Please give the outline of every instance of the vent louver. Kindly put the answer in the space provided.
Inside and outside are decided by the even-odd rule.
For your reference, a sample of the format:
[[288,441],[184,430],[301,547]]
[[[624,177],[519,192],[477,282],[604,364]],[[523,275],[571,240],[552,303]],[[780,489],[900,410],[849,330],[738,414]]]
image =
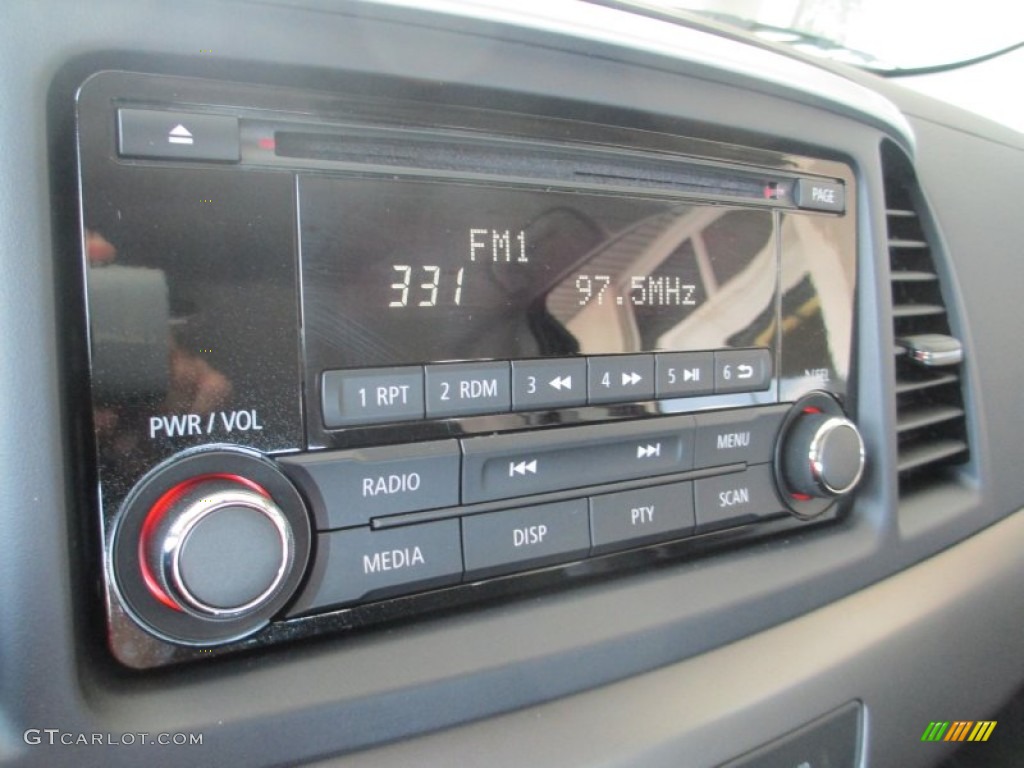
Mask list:
[[929,231],[925,206],[910,163],[900,151],[888,145],[883,152],[887,222],[895,338],[898,465],[901,494],[942,479],[944,467],[965,462],[969,456],[959,365],[962,353],[960,345],[952,331],[943,296],[943,288]]

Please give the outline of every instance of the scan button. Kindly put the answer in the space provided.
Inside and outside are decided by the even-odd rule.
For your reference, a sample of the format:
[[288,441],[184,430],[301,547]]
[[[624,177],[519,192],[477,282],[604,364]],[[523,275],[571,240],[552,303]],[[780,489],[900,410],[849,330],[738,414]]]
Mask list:
[[742,472],[695,480],[696,521],[698,533],[716,528],[749,523],[786,511],[777,495],[770,465],[766,464],[750,468]]

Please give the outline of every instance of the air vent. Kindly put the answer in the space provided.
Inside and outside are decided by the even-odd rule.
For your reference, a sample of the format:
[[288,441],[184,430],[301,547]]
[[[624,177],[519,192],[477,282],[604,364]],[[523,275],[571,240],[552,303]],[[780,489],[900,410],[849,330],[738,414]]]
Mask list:
[[960,376],[961,345],[953,331],[944,298],[941,271],[936,269],[936,252],[929,231],[926,208],[910,163],[893,145],[883,149],[889,253],[891,272],[896,364],[895,390],[897,411],[898,466],[901,493],[908,493],[944,479],[949,466],[965,462],[969,456]]

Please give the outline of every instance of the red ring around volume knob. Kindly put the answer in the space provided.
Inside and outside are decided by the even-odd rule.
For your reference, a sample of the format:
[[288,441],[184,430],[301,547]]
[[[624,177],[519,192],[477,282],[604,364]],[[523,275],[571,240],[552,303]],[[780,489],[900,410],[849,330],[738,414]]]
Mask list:
[[167,607],[177,611],[183,611],[181,605],[168,594],[152,571],[149,562],[148,553],[153,534],[169,511],[190,491],[201,483],[218,480],[238,484],[269,500],[273,497],[258,484],[239,475],[212,473],[198,476],[177,484],[164,493],[151,507],[143,523],[138,544],[138,560],[142,578],[147,588],[154,598]]

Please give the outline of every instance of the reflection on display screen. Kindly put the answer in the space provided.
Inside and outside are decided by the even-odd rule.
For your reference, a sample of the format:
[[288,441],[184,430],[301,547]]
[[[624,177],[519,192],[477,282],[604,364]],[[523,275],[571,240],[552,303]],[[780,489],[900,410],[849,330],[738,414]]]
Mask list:
[[774,344],[773,308],[777,273],[773,218],[769,211],[686,204],[675,200],[443,182],[309,176],[300,178],[299,212],[307,355],[311,364],[334,369],[477,358],[515,359]]

